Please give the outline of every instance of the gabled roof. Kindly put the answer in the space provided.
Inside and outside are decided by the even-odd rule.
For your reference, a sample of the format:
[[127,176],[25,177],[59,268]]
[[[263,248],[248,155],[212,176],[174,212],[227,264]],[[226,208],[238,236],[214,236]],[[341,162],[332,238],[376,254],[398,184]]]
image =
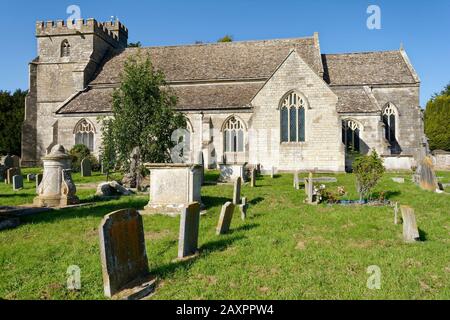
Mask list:
[[97,75],[91,84],[107,84],[118,83],[126,60],[131,56],[139,52],[149,55],[155,68],[163,71],[168,82],[212,81],[223,80],[264,79],[268,78],[277,66],[282,62],[292,49],[296,50],[302,58],[318,74],[322,71],[321,58],[314,37],[306,37],[306,38],[220,43],[140,48],[130,48],[114,52],[107,58],[106,62],[100,69]]
[[322,54],[322,59],[324,67],[324,80],[331,85],[373,85],[414,84],[418,83],[413,74],[414,72],[405,60],[400,50],[396,51],[372,52],[358,53],[336,54]]

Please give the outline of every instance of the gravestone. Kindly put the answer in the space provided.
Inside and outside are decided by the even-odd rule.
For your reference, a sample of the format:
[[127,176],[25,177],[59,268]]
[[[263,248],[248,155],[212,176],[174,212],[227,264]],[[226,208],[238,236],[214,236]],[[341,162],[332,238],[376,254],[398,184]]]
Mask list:
[[398,202],[396,202],[394,208],[394,224],[398,224]]
[[312,204],[314,201],[314,190],[313,179],[313,175],[310,171],[308,178],[305,178],[305,191],[307,195],[307,203]]
[[274,178],[275,173],[275,169],[273,166],[271,169],[271,178]]
[[6,176],[6,169],[4,165],[2,164],[0,164],[0,181],[4,180]]
[[299,180],[299,176],[298,172],[295,172],[294,175],[293,187],[297,190],[299,190],[299,185],[300,181]]
[[88,158],[84,158],[81,162],[81,176],[84,177],[88,177],[92,175],[92,169],[91,162]]
[[414,209],[408,206],[401,206],[401,210],[403,223],[403,237],[405,242],[410,243],[415,242],[420,240],[418,229],[414,212]]
[[100,245],[104,290],[105,296],[117,299],[127,299],[125,300],[139,299],[153,292],[155,287],[155,279],[150,276],[149,268],[146,251],[143,224],[141,215],[134,209],[123,209],[109,214],[104,217],[100,225],[99,230]]
[[22,189],[23,189],[23,177],[20,175],[16,175],[14,176],[13,177],[13,189],[14,191],[18,191]]
[[241,177],[238,177],[235,181],[234,185],[233,198],[233,204],[235,205],[239,205],[241,202],[241,196],[240,198],[241,190],[241,185],[242,181]]
[[196,254],[198,249],[198,236],[199,232],[200,212],[200,204],[197,202],[195,202],[190,204],[182,210],[180,221],[179,241],[178,252],[178,258],[182,259]]
[[12,184],[12,182],[13,176],[20,175],[20,171],[19,168],[14,167],[7,169],[7,173],[5,181],[6,184]]
[[39,186],[42,181],[43,175],[42,173],[38,173],[37,175],[36,173],[36,179],[35,177],[36,185],[36,193],[38,193]]
[[218,223],[216,230],[216,234],[218,235],[223,234],[229,231],[234,210],[234,204],[230,202],[226,202],[222,207]]
[[36,177],[36,174],[27,174],[27,182],[30,182],[35,181]]
[[404,178],[397,177],[393,177],[392,180],[394,182],[403,184],[405,182]]
[[433,167],[433,162],[431,158],[429,157],[425,157],[420,164],[416,172],[416,179],[423,190],[436,191],[437,187],[437,182],[435,174]]
[[256,185],[256,170],[254,167],[251,171],[251,175],[250,184],[251,187],[255,187]]
[[198,152],[197,157],[195,163],[201,166],[201,170],[200,174],[201,178],[201,185],[205,184],[204,183],[204,173],[205,169],[203,156],[203,152],[199,151],[201,152]]
[[242,198],[242,202],[239,206],[239,209],[241,214],[241,218],[244,222],[245,221],[247,212],[248,205],[247,202],[247,198],[245,197]]

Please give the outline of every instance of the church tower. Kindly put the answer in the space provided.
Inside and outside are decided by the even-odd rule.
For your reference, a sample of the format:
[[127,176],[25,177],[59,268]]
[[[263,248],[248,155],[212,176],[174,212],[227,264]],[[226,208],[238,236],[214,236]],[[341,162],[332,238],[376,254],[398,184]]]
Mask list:
[[112,51],[127,48],[128,30],[123,24],[118,21],[101,23],[93,19],[84,20],[66,21],[61,20],[36,23],[36,33],[38,57],[29,64],[29,93],[26,99],[25,118],[22,131],[22,166],[33,166],[38,164],[41,157],[57,143],[58,119],[53,115],[59,105],[72,96],[85,88],[96,72],[106,55]]

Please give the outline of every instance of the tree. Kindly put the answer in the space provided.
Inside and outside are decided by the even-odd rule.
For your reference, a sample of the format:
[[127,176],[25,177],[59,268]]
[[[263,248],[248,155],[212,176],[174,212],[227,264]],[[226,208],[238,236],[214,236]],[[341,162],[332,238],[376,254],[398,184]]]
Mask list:
[[128,44],[128,47],[131,48],[141,48],[142,46],[141,42],[139,41],[135,43],[132,42]]
[[76,144],[70,149],[69,154],[71,156],[72,164],[72,169],[76,172],[82,171],[81,170],[81,161],[86,158],[90,159],[92,170],[94,171],[98,171],[99,167],[98,160],[94,157],[96,156],[91,155],[90,151],[88,147],[82,144]]
[[167,86],[163,72],[159,70],[155,70],[148,55],[143,57],[140,51],[127,60],[122,74],[120,87],[114,91],[112,109],[113,117],[102,121],[104,131],[112,136],[105,139],[103,148],[109,152],[115,152],[115,158],[122,171],[128,171],[132,162],[131,156],[132,150],[138,150],[138,163],[132,163],[138,169],[137,176],[141,175],[143,162],[161,163],[170,162],[170,150],[174,145],[170,138],[174,130],[186,127],[186,121],[183,115],[174,110],[177,101],[176,97]]
[[28,91],[23,91],[19,89],[12,94],[7,91],[0,91],[0,153],[4,154],[9,153],[21,156],[21,136],[22,124],[24,119],[25,99]]
[[424,115],[425,132],[429,140],[429,145],[431,150],[435,150],[440,149],[450,151],[450,84],[448,84],[441,93],[433,96],[427,104]]
[[370,155],[363,155],[359,156],[354,160],[353,165],[353,171],[356,177],[357,187],[358,191],[360,195],[360,200],[369,198],[371,191],[376,185],[384,174],[385,170],[382,160],[374,149]]
[[103,123],[102,129],[101,127],[103,143],[101,147],[101,164],[105,173],[106,171],[106,178],[109,182],[109,176],[111,172],[115,169],[116,161],[116,154],[114,142],[114,138],[112,128],[114,127],[109,123],[113,120],[109,118],[104,118],[99,120]]
[[226,34],[228,35],[226,35],[219,39],[218,40],[217,42],[221,43],[222,42],[224,43],[229,42],[233,42],[233,36]]

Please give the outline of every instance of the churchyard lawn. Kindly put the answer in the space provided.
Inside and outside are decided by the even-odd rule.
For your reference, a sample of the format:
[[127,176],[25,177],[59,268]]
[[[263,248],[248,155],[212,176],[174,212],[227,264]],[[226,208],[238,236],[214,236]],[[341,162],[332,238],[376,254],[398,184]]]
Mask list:
[[[144,216],[145,237],[150,270],[160,280],[153,299],[450,299],[450,196],[423,191],[411,182],[411,173],[387,173],[376,189],[376,193],[384,192],[387,199],[414,207],[422,242],[406,245],[402,240],[402,225],[394,225],[393,207],[346,206],[321,204],[316,206],[304,204],[305,194],[303,189],[295,190],[292,185],[293,174],[258,177],[256,187],[251,189],[248,183],[242,186],[242,196],[247,197],[249,204],[246,221],[241,221],[238,209],[234,212],[230,233],[216,237],[215,229],[222,205],[232,199],[233,185],[207,185],[202,187],[202,198],[207,208],[207,214],[201,217],[199,236],[200,255],[192,261],[172,262],[177,256],[179,219],[165,216]],[[97,201],[92,206],[52,211],[25,218],[17,229],[0,231],[0,299],[104,299],[99,248],[98,227],[103,216],[115,210],[130,207],[141,209],[148,203],[148,196],[123,197],[117,200],[101,201],[94,197],[96,183],[105,179],[99,174],[94,172],[92,177],[81,178],[79,174],[72,175],[77,186],[77,194],[82,202]],[[13,192],[11,185],[0,184],[0,205],[17,205],[31,203],[35,195],[35,182],[28,183],[24,178],[24,190]],[[325,184],[335,191],[337,186],[344,185],[349,194],[349,199],[358,199],[352,174],[336,174],[338,182]],[[74,264],[81,268],[81,291],[66,290],[67,268]],[[366,284],[369,277],[367,267],[377,265],[381,270],[381,289],[369,289]],[[437,172],[443,183],[450,183],[450,172]],[[218,178],[218,172],[206,172],[206,180],[212,181]],[[405,184],[394,183],[390,177],[405,177]],[[22,174],[37,172],[41,169],[23,169]]]

